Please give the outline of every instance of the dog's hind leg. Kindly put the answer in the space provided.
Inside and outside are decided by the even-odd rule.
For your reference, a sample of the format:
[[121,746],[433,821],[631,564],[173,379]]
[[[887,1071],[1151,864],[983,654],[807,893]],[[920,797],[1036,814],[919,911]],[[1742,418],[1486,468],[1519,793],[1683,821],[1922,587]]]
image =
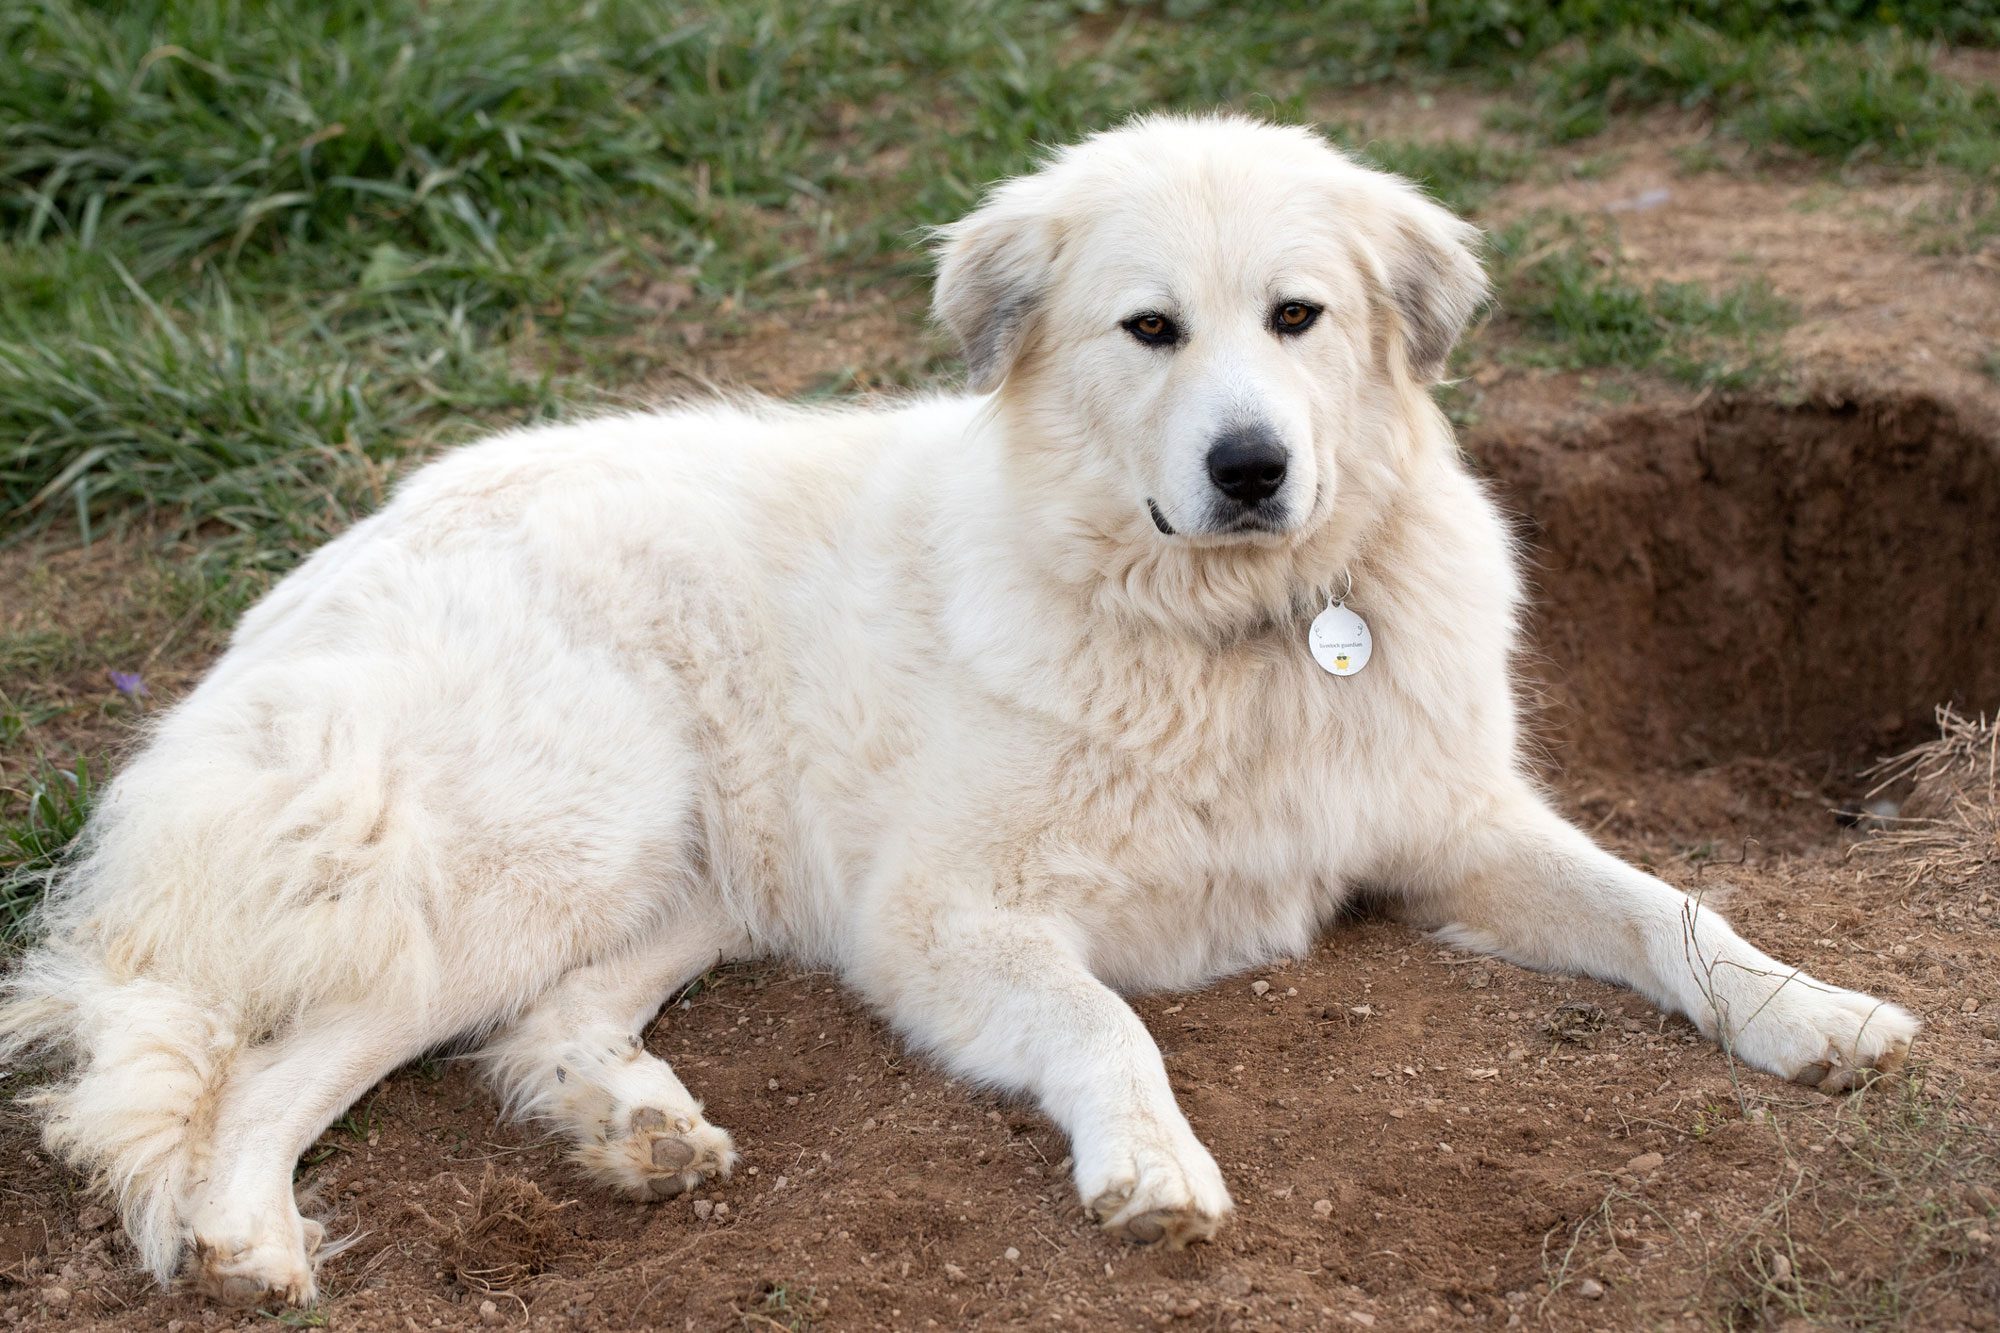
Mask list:
[[1715,910],[1600,849],[1524,787],[1498,801],[1482,818],[1413,858],[1397,877],[1417,923],[1436,929],[1452,942],[1532,967],[1586,974],[1631,987],[1665,1009],[1685,1014],[1740,1059],[1780,1076],[1837,1092],[1901,1063],[1918,1028],[1917,1020],[1896,1005],[1827,984],[1770,957],[1741,938]]
[[705,1120],[701,1108],[667,1063],[646,1051],[641,1033],[667,999],[720,961],[745,955],[748,941],[740,930],[718,924],[680,921],[671,928],[613,957],[570,971],[476,1055],[512,1114],[552,1123],[573,1142],[575,1159],[605,1185],[629,1197],[650,1201],[676,1196],[712,1177],[727,1177],[736,1159],[730,1134]]
[[252,1305],[275,1299],[307,1306],[315,1299],[314,1265],[324,1229],[299,1215],[291,1181],[299,1156],[339,1114],[384,1076],[446,1035],[429,1031],[407,1015],[387,1014],[372,1008],[339,1009],[309,1018],[270,1042],[244,1050],[221,1093],[204,1178],[192,1183],[183,1209],[191,1246],[190,1277],[205,1294],[230,1305]]

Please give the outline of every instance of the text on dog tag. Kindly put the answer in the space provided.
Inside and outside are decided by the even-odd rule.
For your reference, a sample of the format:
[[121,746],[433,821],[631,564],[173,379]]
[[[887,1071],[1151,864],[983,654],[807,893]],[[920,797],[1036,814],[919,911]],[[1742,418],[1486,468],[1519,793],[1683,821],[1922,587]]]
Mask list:
[[1337,676],[1349,676],[1358,672],[1367,664],[1372,652],[1372,638],[1367,624],[1361,616],[1335,600],[1315,618],[1309,630],[1309,646],[1315,660],[1323,669]]

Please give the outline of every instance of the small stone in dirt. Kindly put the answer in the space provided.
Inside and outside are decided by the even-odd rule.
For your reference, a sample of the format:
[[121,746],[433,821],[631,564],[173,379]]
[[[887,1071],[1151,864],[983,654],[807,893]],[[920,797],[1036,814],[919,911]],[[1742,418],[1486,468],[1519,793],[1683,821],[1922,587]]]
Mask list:
[[1007,1261],[1011,1263],[1020,1261],[1021,1253],[1018,1248],[1010,1246],[1003,1251],[1003,1256]]
[[1967,997],[1960,1006],[1962,1014],[1973,1015],[1979,1012],[1980,1002],[1977,998]]
[[482,1323],[490,1325],[504,1324],[505,1320],[496,1303],[490,1300],[480,1302],[478,1309],[478,1315]]
[[1347,1317],[1350,1321],[1360,1327],[1373,1327],[1377,1321],[1373,1315],[1362,1311],[1350,1311]]
[[1269,982],[1261,979],[1252,983],[1251,988],[1254,995],[1262,997],[1270,991],[1271,987]]
[[730,1211],[730,1206],[725,1202],[717,1202],[715,1206],[715,1218],[719,1221],[726,1219]]
[[772,1078],[767,1081],[767,1090],[776,1091],[780,1089],[781,1085],[779,1079]]
[[112,1222],[114,1215],[109,1209],[94,1205],[83,1208],[78,1215],[78,1224],[81,1229],[91,1231],[102,1229]]
[[698,1219],[707,1220],[712,1216],[715,1206],[712,1200],[698,1199],[693,1203],[693,1211]]
[[1315,1214],[1322,1218],[1329,1217],[1334,1209],[1331,1201],[1327,1199],[1320,1199],[1313,1203],[1312,1208]]
[[1778,1254],[1773,1257],[1770,1267],[1771,1278],[1774,1283],[1780,1286],[1788,1286],[1791,1282],[1793,1274],[1792,1265],[1788,1257],[1782,1254]]
[[967,1272],[956,1263],[946,1262],[944,1268],[947,1278],[954,1282],[962,1282],[967,1280]]
[[67,1288],[57,1285],[53,1285],[43,1289],[40,1293],[40,1298],[42,1302],[52,1307],[58,1308],[67,1307],[73,1295]]
[[1579,1281],[1577,1288],[1578,1295],[1585,1299],[1592,1300],[1601,1299],[1605,1294],[1605,1289],[1601,1283],[1595,1279],[1586,1277]]
[[1664,1161],[1663,1155],[1656,1151],[1650,1151],[1634,1157],[1626,1163],[1626,1170],[1635,1175],[1643,1177],[1660,1168]]
[[1654,187],[1642,191],[1635,195],[1613,201],[1603,205],[1603,210],[1608,213],[1647,211],[1661,207],[1671,200],[1673,194],[1667,187]]

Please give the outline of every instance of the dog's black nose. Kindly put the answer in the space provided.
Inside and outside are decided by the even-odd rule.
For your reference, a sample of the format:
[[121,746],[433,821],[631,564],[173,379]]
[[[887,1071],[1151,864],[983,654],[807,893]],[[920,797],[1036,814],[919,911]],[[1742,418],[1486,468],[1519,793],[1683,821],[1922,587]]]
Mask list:
[[1267,427],[1238,427],[1222,435],[1207,455],[1207,468],[1214,486],[1226,496],[1243,504],[1254,504],[1270,497],[1281,487],[1286,476],[1288,453]]

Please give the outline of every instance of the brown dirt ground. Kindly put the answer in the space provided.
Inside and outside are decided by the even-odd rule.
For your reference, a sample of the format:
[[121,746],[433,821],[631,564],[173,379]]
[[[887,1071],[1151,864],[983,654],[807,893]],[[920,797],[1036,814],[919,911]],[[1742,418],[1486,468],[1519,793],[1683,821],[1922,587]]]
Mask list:
[[[1625,991],[1459,955],[1392,921],[1360,912],[1306,956],[1190,994],[1140,998],[1187,1111],[1229,1176],[1239,1211],[1218,1242],[1180,1254],[1130,1250],[1096,1234],[1072,1197],[1061,1139],[1033,1109],[954,1082],[912,1057],[828,977],[766,964],[726,969],[660,1019],[650,1035],[746,1153],[735,1179],[663,1206],[616,1203],[585,1185],[552,1143],[495,1121],[493,1099],[457,1064],[429,1063],[388,1079],[300,1167],[301,1194],[355,1244],[322,1270],[324,1321],[342,1328],[1013,1328],[1898,1327],[2000,1330],[2000,875],[1951,880],[1892,856],[1850,855],[1865,838],[1833,816],[1862,794],[1861,763],[1924,734],[1932,704],[2000,705],[2000,389],[1977,366],[2000,339],[2000,275],[1991,253],[1933,254],[1907,197],[1946,198],[1947,185],[1862,181],[1830,200],[1816,177],[1682,172],[1666,122],[1589,145],[1612,169],[1514,187],[1491,210],[1600,207],[1665,182],[1670,204],[1619,218],[1635,261],[1664,276],[1710,280],[1758,271],[1798,306],[1791,381],[1768,394],[1708,397],[1637,378],[1608,396],[1604,377],[1530,373],[1484,357],[1470,387],[1469,452],[1523,517],[1541,597],[1529,675],[1553,787],[1575,818],[1620,852],[1721,903],[1755,942],[1829,980],[1894,997],[1927,1021],[1913,1076],[1838,1100],[1732,1068],[1722,1053]],[[0,1126],[0,1323],[84,1328],[251,1328],[264,1317],[216,1311],[136,1276],[116,1231],[13,1118]],[[836,377],[879,384],[923,354],[915,297],[892,293],[811,306],[720,339],[684,338],[660,392],[716,381],[789,394]],[[153,654],[155,691],[170,698],[216,650],[212,633],[175,630],[136,586],[149,556],[103,547],[0,554],[0,580],[30,592],[8,615],[51,619],[92,587],[86,642]],[[93,648],[36,667],[36,689],[94,708],[62,741],[103,747],[124,728]],[[677,337],[682,311],[646,336]]]

